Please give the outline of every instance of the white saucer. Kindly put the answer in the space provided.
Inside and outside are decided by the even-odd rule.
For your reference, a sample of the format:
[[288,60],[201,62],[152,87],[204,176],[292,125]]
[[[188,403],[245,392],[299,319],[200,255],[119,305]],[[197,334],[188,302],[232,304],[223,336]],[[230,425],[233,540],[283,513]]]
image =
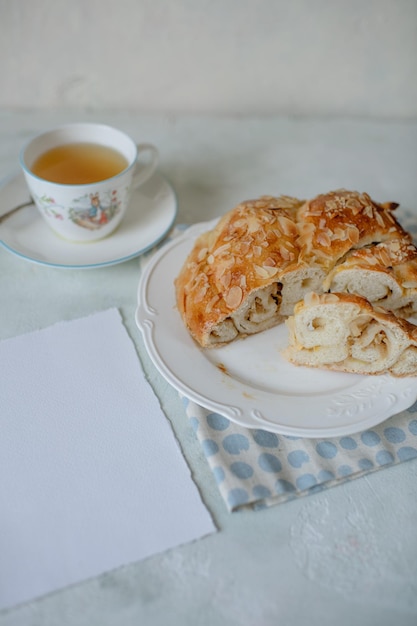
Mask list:
[[[162,240],[172,227],[177,214],[177,202],[173,188],[161,174],[157,173],[138,189],[134,191],[128,210],[121,224],[115,232],[105,239],[91,243],[71,243],[61,238],[50,229],[34,205],[23,208],[4,220],[0,225],[0,244],[14,254],[33,263],[67,269],[84,269],[101,267],[124,262],[145,252]],[[22,202],[22,197],[29,197],[23,176],[19,175],[0,188],[0,215],[5,213]]]

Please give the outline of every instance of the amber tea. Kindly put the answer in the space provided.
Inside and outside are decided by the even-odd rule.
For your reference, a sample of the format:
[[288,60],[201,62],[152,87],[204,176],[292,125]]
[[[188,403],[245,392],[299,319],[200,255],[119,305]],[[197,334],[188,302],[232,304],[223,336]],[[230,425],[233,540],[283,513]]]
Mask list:
[[71,143],[58,146],[48,150],[38,157],[32,165],[31,170],[36,176],[48,181],[63,184],[87,184],[101,181],[113,177],[126,169],[129,164],[127,159],[118,151],[111,147],[93,143]]

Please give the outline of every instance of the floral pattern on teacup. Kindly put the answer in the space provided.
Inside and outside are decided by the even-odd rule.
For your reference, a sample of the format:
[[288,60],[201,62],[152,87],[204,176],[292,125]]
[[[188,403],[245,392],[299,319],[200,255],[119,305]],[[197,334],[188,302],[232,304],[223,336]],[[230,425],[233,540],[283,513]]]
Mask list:
[[70,207],[68,216],[74,223],[84,228],[91,230],[96,230],[109,223],[120,210],[121,201],[118,198],[117,189],[110,192],[106,192],[100,196],[99,192],[87,194],[73,200],[73,204],[78,204],[79,208]]
[[53,198],[46,195],[40,197],[38,196],[34,197],[35,200],[38,206],[42,208],[42,209],[48,217],[53,217],[60,220],[64,220],[63,207],[57,204]]

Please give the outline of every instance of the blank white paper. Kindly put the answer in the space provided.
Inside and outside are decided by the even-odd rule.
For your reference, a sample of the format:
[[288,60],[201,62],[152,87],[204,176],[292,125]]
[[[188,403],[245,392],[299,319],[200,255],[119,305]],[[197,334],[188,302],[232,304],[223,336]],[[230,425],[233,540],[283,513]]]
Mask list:
[[51,327],[0,342],[0,608],[10,607],[204,536],[216,530],[210,515],[202,501],[167,420],[152,389],[146,380],[134,346],[115,308],[78,320],[59,323]]

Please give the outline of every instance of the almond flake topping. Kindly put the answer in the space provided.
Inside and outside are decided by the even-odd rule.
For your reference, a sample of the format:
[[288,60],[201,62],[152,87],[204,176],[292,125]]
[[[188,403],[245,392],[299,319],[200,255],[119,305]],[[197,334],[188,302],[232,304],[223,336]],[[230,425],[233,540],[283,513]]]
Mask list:
[[224,297],[226,304],[229,308],[233,310],[237,308],[241,303],[243,296],[243,292],[240,286],[233,286],[229,290]]
[[202,248],[201,248],[197,256],[197,260],[200,262],[205,259],[206,256],[208,252],[208,248],[206,247]]
[[206,310],[209,314],[211,312],[215,305],[220,299],[220,297],[217,293],[216,295],[212,297],[209,301],[206,306]]
[[278,215],[277,219],[280,226],[284,235],[289,236],[294,235],[296,232],[296,227],[293,221],[283,215]]
[[331,245],[331,240],[327,233],[323,232],[319,232],[316,238],[318,244],[319,244],[325,247],[330,247]]
[[254,267],[256,273],[260,278],[264,279],[268,279],[276,275],[278,271],[278,268],[269,266],[260,266],[255,264]]
[[374,214],[372,206],[367,205],[367,206],[364,207],[363,212],[365,215],[371,219],[373,218],[373,214]]
[[358,243],[359,239],[359,231],[357,227],[352,225],[349,225],[348,230],[348,238],[350,242],[354,245]]
[[384,227],[385,225],[384,219],[383,218],[380,212],[377,211],[375,215],[376,215],[376,220],[381,227]]
[[326,303],[326,304],[330,304],[338,302],[340,298],[334,293],[324,293],[322,297],[322,301]]
[[317,293],[313,292],[310,292],[304,295],[304,302],[306,306],[316,305],[320,303],[320,297]]
[[229,287],[231,282],[232,276],[231,272],[230,271],[225,273],[219,278],[219,282],[223,289],[227,290]]

